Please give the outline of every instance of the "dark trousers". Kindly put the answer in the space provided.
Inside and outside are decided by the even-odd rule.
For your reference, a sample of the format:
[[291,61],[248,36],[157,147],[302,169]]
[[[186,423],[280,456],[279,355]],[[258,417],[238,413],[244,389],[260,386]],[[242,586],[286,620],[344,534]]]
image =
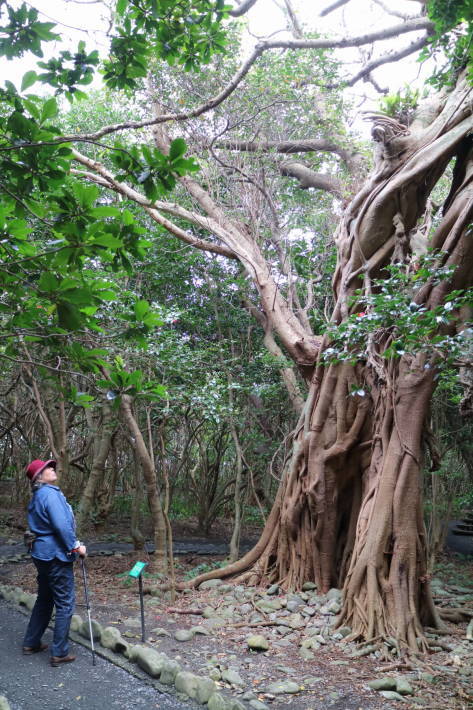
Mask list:
[[60,657],[68,655],[68,637],[71,619],[74,609],[75,601],[73,563],[58,560],[44,561],[32,558],[37,570],[38,594],[25,635],[23,645],[30,647],[38,646],[51,618],[54,606],[56,611],[53,638],[53,643],[50,650],[52,656]]

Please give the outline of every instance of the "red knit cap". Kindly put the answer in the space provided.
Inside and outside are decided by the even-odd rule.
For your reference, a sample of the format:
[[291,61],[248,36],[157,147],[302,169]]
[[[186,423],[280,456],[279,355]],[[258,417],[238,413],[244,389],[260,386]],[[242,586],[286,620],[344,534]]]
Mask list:
[[45,461],[37,459],[32,461],[28,466],[26,470],[26,474],[30,481],[33,481],[43,470],[49,466],[56,468],[56,460],[49,460]]

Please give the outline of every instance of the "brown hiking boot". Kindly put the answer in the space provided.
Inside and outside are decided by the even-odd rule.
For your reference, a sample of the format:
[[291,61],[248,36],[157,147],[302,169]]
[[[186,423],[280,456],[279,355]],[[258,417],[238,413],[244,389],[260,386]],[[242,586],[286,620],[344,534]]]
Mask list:
[[29,655],[44,651],[48,648],[47,644],[40,643],[38,646],[33,647],[23,646],[22,651],[23,655]]
[[61,665],[61,664],[68,663],[72,662],[76,660],[76,657],[72,655],[65,655],[67,656],[59,657],[51,656],[50,659],[50,665],[54,667],[57,667]]

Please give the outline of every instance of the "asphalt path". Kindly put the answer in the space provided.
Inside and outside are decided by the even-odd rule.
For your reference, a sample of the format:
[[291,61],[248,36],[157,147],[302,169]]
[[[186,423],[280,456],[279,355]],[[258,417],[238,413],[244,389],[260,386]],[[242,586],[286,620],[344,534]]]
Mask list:
[[[0,695],[6,696],[12,710],[107,710],[115,708],[122,710],[140,709],[145,710],[195,710],[196,705],[179,701],[171,695],[162,693],[143,678],[136,677],[102,657],[96,657],[96,666],[92,665],[91,651],[79,644],[71,643],[71,652],[78,657],[75,662],[54,668],[49,665],[49,650],[29,656],[22,656],[21,645],[28,618],[5,601],[0,599]],[[52,633],[48,628],[43,640],[51,644]]]

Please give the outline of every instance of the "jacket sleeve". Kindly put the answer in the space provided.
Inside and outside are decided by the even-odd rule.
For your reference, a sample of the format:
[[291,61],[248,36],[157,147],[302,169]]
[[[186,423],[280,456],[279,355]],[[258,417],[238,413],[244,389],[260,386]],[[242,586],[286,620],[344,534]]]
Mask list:
[[53,490],[49,490],[44,502],[45,509],[47,512],[50,522],[53,531],[64,547],[65,551],[68,553],[76,547],[75,523],[71,510],[64,497],[59,491]]

